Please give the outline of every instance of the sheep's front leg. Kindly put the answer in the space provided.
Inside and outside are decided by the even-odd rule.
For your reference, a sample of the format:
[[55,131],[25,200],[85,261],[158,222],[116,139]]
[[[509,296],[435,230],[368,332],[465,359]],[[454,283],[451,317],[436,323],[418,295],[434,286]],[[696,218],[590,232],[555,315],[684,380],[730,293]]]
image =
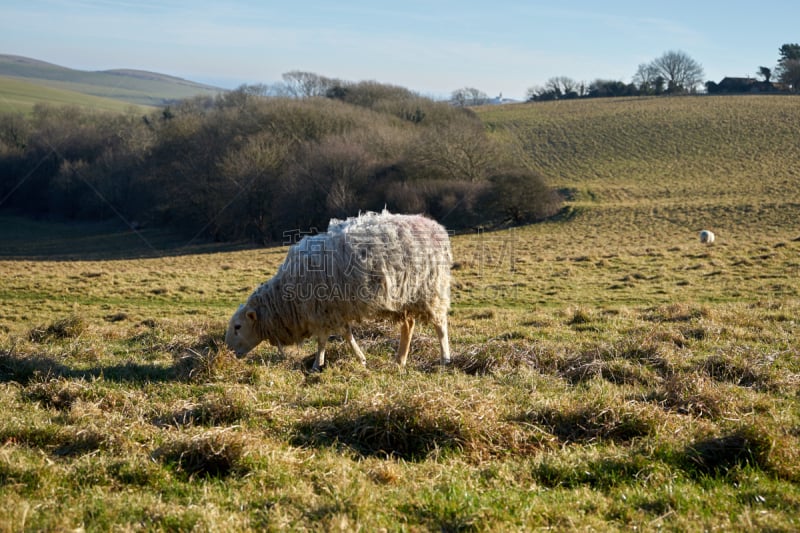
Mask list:
[[448,331],[447,317],[445,315],[439,323],[435,323],[434,326],[439,340],[441,352],[440,363],[443,365],[448,365],[451,361]]
[[353,335],[352,328],[348,324],[346,334],[348,343],[353,351],[359,359],[362,365],[366,366],[366,359],[364,354],[357,343]]
[[396,363],[402,367],[406,365],[406,363],[410,348],[410,344],[415,324],[415,320],[413,316],[407,315],[401,323],[401,328],[400,341],[396,358]]
[[325,363],[325,348],[327,343],[328,337],[327,335],[321,335],[317,337],[318,344],[318,348],[315,356],[315,360],[311,370],[314,372],[320,372],[322,367]]

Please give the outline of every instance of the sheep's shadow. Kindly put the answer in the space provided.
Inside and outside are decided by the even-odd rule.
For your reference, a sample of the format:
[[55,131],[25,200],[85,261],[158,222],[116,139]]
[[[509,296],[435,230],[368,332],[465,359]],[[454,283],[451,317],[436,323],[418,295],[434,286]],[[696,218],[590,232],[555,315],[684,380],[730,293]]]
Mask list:
[[97,366],[86,368],[74,368],[50,356],[38,355],[19,355],[8,352],[0,352],[0,383],[9,382],[15,382],[25,384],[35,380],[58,378],[91,380],[101,378],[106,381],[119,382],[158,382],[181,381],[181,374],[176,364],[168,366],[149,364],[140,364],[130,362],[106,366]]

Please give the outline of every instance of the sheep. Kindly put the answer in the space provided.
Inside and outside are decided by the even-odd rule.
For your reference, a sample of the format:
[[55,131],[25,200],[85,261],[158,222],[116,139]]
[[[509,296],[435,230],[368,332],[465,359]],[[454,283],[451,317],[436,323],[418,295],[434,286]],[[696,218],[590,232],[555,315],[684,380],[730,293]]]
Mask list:
[[708,245],[713,244],[715,240],[715,235],[712,231],[708,230],[702,230],[699,234],[699,238],[701,243]]
[[384,209],[380,214],[369,212],[343,220],[331,219],[327,233],[305,237],[289,249],[286,259],[273,278],[259,286],[231,317],[224,341],[240,358],[265,339],[283,352],[283,345],[296,344],[310,337],[316,338],[318,345],[312,370],[319,371],[325,363],[325,348],[330,334],[341,332],[362,364],[366,366],[366,360],[353,335],[352,325],[367,319],[387,319],[401,323],[400,340],[395,359],[398,366],[405,367],[416,319],[432,323],[437,333],[441,351],[440,362],[446,366],[450,361],[448,322],[452,255],[447,231],[436,222],[420,215],[391,214]]

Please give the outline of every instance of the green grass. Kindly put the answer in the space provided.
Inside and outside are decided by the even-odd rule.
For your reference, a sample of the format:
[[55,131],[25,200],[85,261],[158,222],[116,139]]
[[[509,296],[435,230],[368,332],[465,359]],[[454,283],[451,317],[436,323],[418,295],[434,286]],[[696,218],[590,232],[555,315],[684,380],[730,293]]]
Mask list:
[[[95,102],[101,106],[110,106],[109,100],[120,102],[122,106],[160,106],[169,101],[184,99],[199,95],[216,96],[220,89],[157,73],[127,70],[95,71],[81,71],[31,59],[0,54],[0,96],[9,91],[9,101],[19,97],[21,103],[38,102],[61,102],[65,100],[75,105],[91,104]],[[33,85],[20,88],[20,83]],[[97,101],[89,97],[97,97]]]
[[[558,103],[490,109],[481,114],[499,138],[524,146],[557,186],[574,190],[568,213],[557,220],[504,232],[455,236],[451,333],[454,356],[452,368],[439,370],[435,332],[419,326],[407,370],[391,363],[399,328],[381,323],[364,324],[355,331],[369,362],[363,370],[341,341],[329,343],[329,366],[322,374],[309,374],[313,343],[290,349],[284,360],[273,347],[261,346],[247,359],[237,361],[221,344],[227,318],[254,287],[272,275],[286,253],[282,248],[174,254],[147,258],[121,252],[109,227],[25,224],[11,216],[3,219],[4,242],[15,243],[0,262],[0,407],[0,527],[11,530],[108,529],[345,530],[485,531],[508,530],[797,530],[800,513],[800,241],[796,150],[787,149],[796,138],[796,100],[760,97]],[[706,155],[683,166],[690,148],[667,135],[666,125],[690,122],[697,115],[708,135],[685,134]],[[106,256],[70,257],[82,234],[88,243],[111,249]],[[630,132],[648,129],[635,116],[660,124],[664,135],[641,144]],[[724,120],[749,123],[771,110],[772,125],[725,129]],[[696,232],[706,226],[718,233],[715,246],[701,246]],[[54,260],[33,245],[51,240]]]
[[44,103],[57,106],[77,106],[110,112],[121,113],[137,110],[141,111],[153,109],[146,105],[131,103],[100,96],[95,96],[67,89],[44,86],[31,81],[0,76],[0,113],[29,114],[36,104]]

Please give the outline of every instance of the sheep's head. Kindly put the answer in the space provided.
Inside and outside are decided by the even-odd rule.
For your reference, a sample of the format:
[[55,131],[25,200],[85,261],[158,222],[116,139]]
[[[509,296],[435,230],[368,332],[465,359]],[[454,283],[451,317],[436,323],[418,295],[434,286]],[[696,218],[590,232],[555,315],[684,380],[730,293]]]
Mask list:
[[262,341],[259,331],[258,322],[258,315],[255,309],[247,304],[244,304],[239,307],[230,320],[226,333],[225,340],[228,347],[236,353],[238,358],[246,354]]

